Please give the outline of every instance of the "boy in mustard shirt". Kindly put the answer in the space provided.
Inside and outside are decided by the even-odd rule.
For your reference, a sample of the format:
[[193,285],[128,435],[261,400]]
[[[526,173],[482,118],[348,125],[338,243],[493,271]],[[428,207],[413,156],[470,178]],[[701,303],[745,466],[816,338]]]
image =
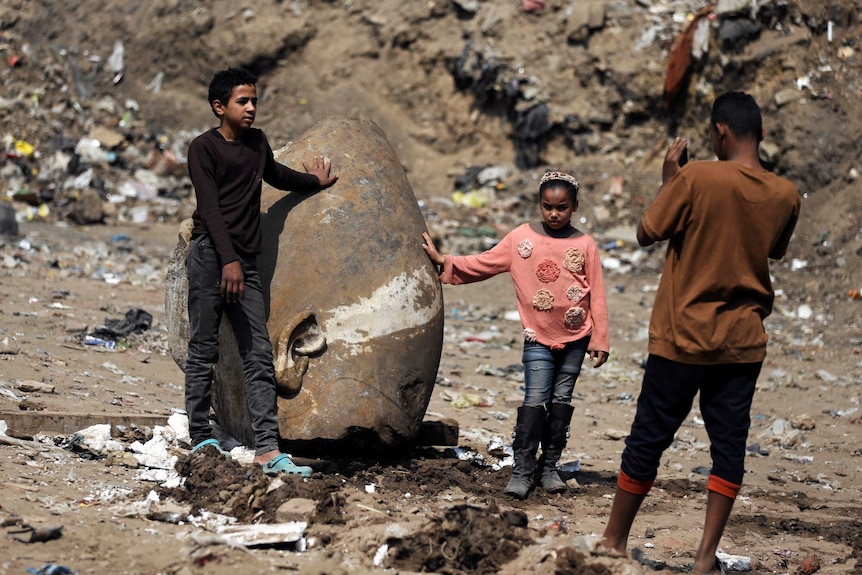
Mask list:
[[704,530],[691,573],[701,575],[720,571],[715,554],[743,479],[745,448],[756,381],[766,354],[767,337],[762,321],[772,310],[774,296],[767,260],[783,258],[799,215],[801,197],[792,183],[762,168],[757,153],[763,134],[761,111],[751,95],[731,91],[715,99],[710,120],[712,143],[719,161],[691,162],[681,169],[677,163],[688,143],[679,137],[669,146],[664,163],[661,188],[637,228],[637,239],[643,247],[665,239],[670,243],[651,317],[649,333],[649,353],[635,417],[622,459],[615,497],[602,545],[624,553],[632,523],[655,478],[662,454],[689,413],[696,393],[700,392],[700,409],[711,444],[712,470],[707,482],[708,497]]

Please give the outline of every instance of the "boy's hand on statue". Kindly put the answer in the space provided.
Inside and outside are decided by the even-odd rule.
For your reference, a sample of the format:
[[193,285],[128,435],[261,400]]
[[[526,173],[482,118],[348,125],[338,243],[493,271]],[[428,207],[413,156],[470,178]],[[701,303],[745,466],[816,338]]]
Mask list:
[[680,137],[676,137],[668,148],[662,168],[662,185],[666,184],[674,176],[678,173],[680,169],[679,162],[680,158],[687,147],[689,141]]
[[606,363],[609,357],[609,353],[605,351],[597,350],[590,350],[589,353],[590,356],[593,361],[593,367],[597,368]]
[[244,278],[240,262],[234,261],[223,266],[221,277],[221,294],[228,303],[233,303],[238,301],[244,297]]
[[422,247],[428,255],[432,262],[436,265],[443,265],[445,260],[445,259],[438,251],[428,232],[423,232],[422,236],[423,238],[423,242]]
[[338,176],[330,176],[331,165],[331,161],[327,160],[324,156],[314,156],[310,165],[305,162],[301,163],[306,172],[317,177],[320,183],[320,188],[325,189],[332,186],[338,179]]

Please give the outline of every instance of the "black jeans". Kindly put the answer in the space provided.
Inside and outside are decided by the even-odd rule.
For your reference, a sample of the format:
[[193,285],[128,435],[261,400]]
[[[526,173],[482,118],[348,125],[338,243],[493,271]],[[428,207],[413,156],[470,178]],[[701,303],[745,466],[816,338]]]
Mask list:
[[655,479],[662,454],[671,444],[678,429],[690,412],[695,395],[700,391],[700,409],[710,441],[712,464],[711,474],[736,485],[741,485],[744,473],[745,447],[750,426],[750,411],[756,384],[763,363],[704,365],[684,364],[651,354],[647,361],[635,417],[622,457],[621,469],[633,479],[647,481]]
[[266,326],[265,305],[259,272],[254,257],[240,260],[244,276],[244,297],[236,303],[227,303],[221,294],[221,265],[213,244],[206,235],[191,239],[187,259],[189,330],[188,355],[185,372],[185,404],[189,419],[189,430],[193,445],[211,437],[212,429],[209,420],[209,413],[212,403],[212,384],[215,365],[219,359],[218,340],[219,328],[223,312],[228,315],[242,360],[245,379],[247,403],[258,455],[278,448],[277,396],[273,360],[272,346]]

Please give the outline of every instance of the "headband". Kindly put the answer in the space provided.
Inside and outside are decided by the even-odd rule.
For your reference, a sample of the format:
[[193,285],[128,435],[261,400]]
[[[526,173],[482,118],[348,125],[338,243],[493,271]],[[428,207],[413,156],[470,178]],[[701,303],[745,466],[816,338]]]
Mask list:
[[569,183],[574,186],[575,190],[579,190],[579,182],[575,177],[570,175],[563,172],[555,171],[551,171],[553,172],[548,172],[543,175],[540,181],[540,185],[545,183],[549,181],[558,180],[564,181]]

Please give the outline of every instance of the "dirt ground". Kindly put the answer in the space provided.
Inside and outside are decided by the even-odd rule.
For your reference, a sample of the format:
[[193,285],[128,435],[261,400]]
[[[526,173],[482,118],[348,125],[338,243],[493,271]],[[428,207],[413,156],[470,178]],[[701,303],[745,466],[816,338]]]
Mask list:
[[[270,480],[250,466],[204,453],[190,460],[187,450],[172,445],[187,483],[177,491],[139,478],[140,469],[114,457],[93,459],[78,453],[33,445],[0,447],[3,477],[2,516],[7,525],[0,572],[15,573],[53,561],[84,573],[221,573],[243,567],[253,572],[355,573],[373,571],[373,558],[383,544],[390,545],[384,565],[399,572],[512,573],[555,569],[561,573],[601,573],[579,570],[574,540],[602,531],[607,516],[624,435],[633,415],[645,349],[643,337],[656,277],[647,273],[640,276],[609,276],[613,358],[599,370],[585,369],[577,386],[571,437],[562,461],[570,464],[571,492],[550,496],[537,489],[523,503],[501,497],[510,467],[498,468],[518,404],[519,324],[504,317],[514,306],[508,277],[474,285],[444,288],[447,314],[443,361],[426,420],[455,419],[461,428],[457,448],[417,447],[396,453],[318,458],[307,452],[298,457],[317,471],[311,481],[291,480],[269,492]],[[821,573],[853,573],[860,554],[860,490],[859,333],[851,328],[835,339],[811,327],[811,322],[787,316],[785,303],[768,323],[773,339],[755,403],[745,484],[721,548],[727,553],[749,557],[756,573],[792,573],[809,554],[819,556]],[[182,407],[182,375],[164,347],[163,298],[158,282],[112,286],[75,270],[65,258],[69,244],[111,254],[112,238],[125,233],[135,245],[124,266],[140,266],[169,254],[175,225],[72,229],[28,223],[22,230],[32,243],[44,242],[27,265],[3,272],[3,383],[34,381],[55,385],[54,393],[25,392],[31,409],[90,414],[142,413],[166,417]],[[635,525],[631,545],[670,568],[685,568],[698,540],[705,500],[705,473],[710,465],[706,435],[695,410],[666,456],[656,485]],[[195,516],[203,511],[236,517],[240,522],[274,522],[279,505],[297,497],[315,502],[307,512],[306,549],[300,553],[292,545],[259,547],[250,552],[213,543],[193,523],[173,524],[164,513],[132,513],[129,508],[153,490]],[[150,310],[154,326],[118,351],[84,344],[77,336],[131,309]],[[11,538],[19,519],[32,526],[63,527],[62,538],[29,544]],[[787,421],[786,434],[769,434],[777,420]],[[609,573],[623,573],[624,559],[613,559]],[[4,411],[15,410],[14,402],[4,397]],[[69,437],[57,434],[54,442],[61,446]],[[818,337],[830,339],[829,346],[813,343]],[[119,439],[128,446],[135,434]]]
[[[23,138],[49,154],[54,136],[82,137],[94,125],[119,126],[100,98],[137,98],[140,111],[127,139],[182,141],[179,132],[200,130],[212,123],[203,92],[213,69],[240,62],[261,75],[262,103],[257,123],[280,146],[328,114],[368,116],[382,126],[404,164],[429,228],[449,251],[473,252],[534,213],[535,178],[546,168],[568,169],[582,178],[581,225],[603,244],[611,324],[612,359],[600,369],[585,368],[577,384],[571,437],[562,459],[571,490],[558,496],[535,491],[523,502],[501,496],[509,473],[505,455],[520,400],[520,323],[509,318],[516,305],[508,276],[469,286],[444,286],[445,326],[442,361],[426,419],[458,421],[458,446],[412,447],[389,453],[293,453],[316,471],[312,479],[272,481],[242,459],[228,461],[169,442],[185,486],[167,485],[129,454],[131,444],[151,439],[152,426],[114,428],[121,450],[106,456],[75,447],[68,433],[36,434],[20,430],[47,413],[87,416],[79,421],[163,421],[182,410],[183,376],[167,349],[164,278],[180,220],[193,206],[181,183],[168,213],[137,224],[108,213],[101,224],[81,225],[53,216],[20,223],[18,237],[0,241],[0,406],[9,436],[0,436],[0,574],[23,573],[53,563],[81,573],[176,574],[244,572],[326,574],[389,572],[611,574],[685,571],[699,542],[710,462],[707,436],[695,408],[662,462],[658,480],[635,524],[630,542],[644,562],[594,553],[589,543],[606,523],[625,435],[633,417],[646,351],[646,331],[664,246],[639,251],[630,243],[637,217],[656,188],[664,145],[675,132],[690,136],[694,159],[708,159],[705,117],[713,94],[727,88],[754,92],[764,109],[770,163],[797,184],[804,198],[802,219],[786,259],[771,268],[778,296],[767,326],[771,344],[755,398],[746,480],[720,548],[729,555],[749,558],[752,573],[862,573],[862,356],[862,207],[859,191],[862,96],[858,2],[765,2],[758,19],[770,33],[717,54],[717,27],[709,58],[695,66],[681,100],[664,111],[661,91],[668,52],[699,2],[607,2],[604,22],[572,30],[576,4],[548,1],[542,13],[523,13],[520,2],[260,2],[246,7],[223,1],[153,0],[132,4],[110,0],[73,0],[62,5],[0,0],[3,57],[21,53],[24,64],[2,70],[4,92],[0,107],[9,168],[9,143]],[[516,167],[512,118],[507,115],[501,87],[513,77],[538,100],[521,97],[518,109],[548,101],[552,120],[536,166]],[[245,525],[301,520],[307,524],[299,541],[243,547],[214,534],[227,516]],[[509,173],[489,203],[462,205],[453,194],[457,179],[471,167],[503,166]],[[452,63],[465,50],[468,31],[473,51],[504,70],[490,89],[472,79],[463,91],[453,87]],[[117,340],[113,350],[83,337],[136,309],[152,314],[150,329]],[[103,65],[116,38],[126,42],[126,76],[116,85]],[[777,93],[801,84],[804,97],[777,104]],[[160,70],[165,77],[159,94],[145,88]],[[100,172],[109,187],[117,166]],[[79,57],[72,75],[69,53]]]

